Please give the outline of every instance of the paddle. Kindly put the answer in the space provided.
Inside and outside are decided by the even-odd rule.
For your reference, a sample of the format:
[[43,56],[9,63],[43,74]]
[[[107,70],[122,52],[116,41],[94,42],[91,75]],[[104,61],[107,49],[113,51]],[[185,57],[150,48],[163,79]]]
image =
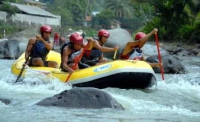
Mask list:
[[[81,53],[78,57],[78,58],[75,62],[74,66],[72,68],[74,71],[77,66],[83,55],[85,51],[89,44],[88,42],[87,45],[84,47],[82,52]],[[72,74],[73,73],[70,73],[67,78],[65,82],[67,82]]]
[[[155,33],[156,45],[157,45],[158,57],[159,63],[162,64],[162,60],[159,47],[158,37],[157,33]],[[161,64],[160,69],[162,75],[162,79],[164,82],[164,73],[163,66]]]
[[115,60],[117,52],[117,50],[115,50],[113,58],[113,60]]
[[[23,72],[23,70],[24,70],[26,65],[23,65],[23,66],[15,82],[16,83],[17,83]],[[29,61],[30,55],[32,52],[34,47],[37,42],[37,39],[33,46],[28,56],[25,61],[25,64]]]

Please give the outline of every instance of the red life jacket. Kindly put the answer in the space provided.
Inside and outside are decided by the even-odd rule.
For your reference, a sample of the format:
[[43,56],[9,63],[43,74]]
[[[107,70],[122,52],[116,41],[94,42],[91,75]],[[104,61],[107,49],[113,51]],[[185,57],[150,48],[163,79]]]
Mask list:
[[[95,48],[93,48],[90,50],[85,50],[85,51],[83,56],[89,58],[90,59],[92,57],[99,58],[97,57],[95,56],[97,55],[93,56],[95,55],[91,55],[93,54],[92,51],[97,50],[95,52],[99,51],[98,52],[99,54],[102,53],[101,51],[94,47]],[[95,40],[100,41],[99,39],[95,38]],[[102,44],[102,46],[103,46],[103,45]]]

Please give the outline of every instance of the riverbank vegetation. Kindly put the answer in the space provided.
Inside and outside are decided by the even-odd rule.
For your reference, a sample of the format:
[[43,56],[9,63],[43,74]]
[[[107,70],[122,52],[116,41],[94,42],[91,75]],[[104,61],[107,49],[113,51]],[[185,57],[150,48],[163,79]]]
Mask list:
[[[166,42],[175,41],[179,42],[196,43],[200,43],[200,17],[199,13],[200,9],[200,0],[165,0],[164,2],[159,0],[40,0],[40,2],[46,3],[47,7],[47,11],[57,15],[61,15],[61,24],[62,30],[72,28],[80,29],[85,30],[88,36],[93,36],[96,31],[102,28],[110,29],[110,25],[114,22],[120,24],[121,28],[128,30],[133,36],[136,32],[141,31],[148,32],[152,30],[152,28],[157,27],[159,30],[159,38]],[[21,3],[21,0],[9,0],[12,2],[17,2]],[[90,19],[86,21],[86,17]]]

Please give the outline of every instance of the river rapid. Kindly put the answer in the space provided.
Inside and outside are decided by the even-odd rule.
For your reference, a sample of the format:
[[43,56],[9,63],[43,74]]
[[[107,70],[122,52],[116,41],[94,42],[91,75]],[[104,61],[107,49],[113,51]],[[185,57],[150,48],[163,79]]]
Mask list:
[[[19,83],[17,84],[12,83],[16,80],[16,76],[11,73],[11,65],[16,60],[0,60],[0,65],[1,69],[0,76],[0,98],[8,99],[11,100],[11,103],[7,105],[1,102],[0,103],[0,122],[70,122],[131,122],[135,121],[140,122],[169,122],[173,121],[188,122],[200,122],[200,85],[195,83],[191,84],[190,82],[196,79],[200,79],[200,58],[196,57],[184,57],[182,62],[188,71],[188,74],[165,74],[165,81],[162,81],[160,74],[156,74],[158,80],[158,84],[149,89],[142,90],[132,89],[127,90],[125,89],[111,88],[101,89],[108,93],[118,101],[126,110],[106,109],[88,109],[70,108],[48,107],[38,106],[34,104],[45,98],[56,94],[67,89],[71,89],[71,86],[60,82],[56,79],[47,79],[43,76],[38,76],[38,74],[32,74],[31,77],[27,77],[24,79],[26,83],[22,84]],[[44,78],[44,81],[41,82],[37,77]],[[34,85],[31,83],[36,81],[38,82]]]

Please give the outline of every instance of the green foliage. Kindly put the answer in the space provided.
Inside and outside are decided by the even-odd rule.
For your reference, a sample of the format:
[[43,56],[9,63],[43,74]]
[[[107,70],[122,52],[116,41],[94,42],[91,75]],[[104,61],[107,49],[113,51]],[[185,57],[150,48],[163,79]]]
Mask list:
[[131,13],[133,13],[133,17],[138,19],[143,22],[147,22],[151,20],[153,17],[153,12],[155,12],[154,9],[154,7],[149,5],[149,3],[140,3],[134,2],[133,6],[132,4],[133,8],[133,12]]
[[0,11],[4,11],[8,13],[10,15],[14,15],[18,12],[18,8],[14,6],[11,6],[11,5],[7,3],[3,3],[0,7]]
[[73,0],[67,0],[65,4],[66,8],[70,11],[73,16],[73,20],[76,25],[82,25],[85,18],[85,11],[86,5],[86,1],[75,0],[71,1]]
[[129,19],[125,19],[121,20],[121,26],[122,28],[126,28],[127,30],[134,31],[138,29],[139,28],[144,25],[143,22],[136,18],[131,18]]
[[178,31],[178,34],[183,36],[180,37],[185,40],[189,40],[191,35],[192,35],[192,33],[195,27],[191,25],[184,25],[181,27],[180,28]]
[[96,24],[95,25],[97,24],[101,26],[103,28],[109,28],[110,26],[111,21],[114,19],[114,12],[109,9],[107,9],[98,14],[96,15],[98,16],[94,17],[92,24]]
[[[167,33],[165,28],[161,23],[161,22],[160,18],[156,17],[155,17],[151,20],[153,21],[147,22],[146,27],[145,25],[143,29],[140,30],[142,31],[146,33],[147,33],[151,32],[154,28],[158,28],[159,32],[158,30],[158,35],[160,39],[162,39],[166,37],[164,36],[168,34]],[[152,36],[151,38],[148,40],[151,40]]]
[[181,38],[182,40],[187,42],[190,43],[200,43],[200,33],[199,35],[200,31],[199,29],[200,25],[200,21],[199,23],[195,23],[194,25],[184,25],[178,30],[178,34],[181,35],[182,35]]
[[86,36],[89,37],[96,37],[97,35],[97,31],[91,28],[86,28],[84,31],[86,32]]
[[109,9],[113,11],[115,15],[115,19],[119,20],[124,19],[130,17],[131,13],[130,12],[131,8],[130,10],[130,1],[128,0],[106,0],[105,3],[106,3],[105,5],[105,9]]
[[[132,33],[133,32],[143,31],[147,33],[151,31],[155,27],[159,29],[159,38],[166,41],[170,41],[175,40],[191,42],[199,42],[200,38],[199,25],[200,25],[198,21],[200,17],[199,11],[200,11],[200,0],[163,0],[165,1],[157,0],[41,0],[41,2],[46,2],[47,4],[48,11],[57,15],[61,15],[61,22],[62,28],[82,29],[85,21],[85,16],[88,15],[92,16],[92,12],[95,11],[101,12],[92,18],[91,27],[86,27],[87,36],[89,35],[94,36],[99,29],[103,28],[110,29],[111,21],[116,20],[120,21],[121,27],[128,30]],[[15,14],[18,10],[7,4],[3,4],[0,6],[0,10],[7,11],[11,15]],[[23,1],[21,0],[5,0],[4,1],[14,2],[18,3]],[[5,25],[2,26],[5,27]],[[12,28],[9,29],[12,30]]]
[[[61,17],[61,25],[64,26],[69,26],[74,24],[73,16],[71,12],[66,8],[65,8],[64,4],[65,6],[65,1],[61,0],[57,0],[52,3],[47,3],[48,12],[49,11],[53,13],[53,14],[60,15]],[[54,4],[54,6],[51,5]]]
[[156,22],[152,21],[154,23],[148,23],[148,26],[156,25],[160,27],[159,31],[164,40],[179,40],[184,38],[182,37],[187,38],[191,33],[191,32],[195,31],[193,25],[193,24],[196,20],[197,13],[199,13],[200,7],[195,5],[196,4],[199,5],[200,3],[200,2],[194,0],[175,0],[177,1],[171,0],[167,0],[164,2],[160,2],[160,0],[154,0],[150,1],[150,4],[154,6],[156,11],[155,16],[157,16],[157,17],[159,21]]
[[61,23],[64,27],[65,26],[82,25],[84,20],[86,5],[86,1],[84,0],[85,1],[75,0],[54,0],[53,3],[49,3],[47,4],[48,8],[48,12],[49,11],[55,14],[61,15]]
[[25,27],[14,26],[12,25],[6,24],[2,19],[0,22],[0,38],[3,38],[4,30],[5,28],[6,35],[8,35],[16,32],[21,31],[25,29]]

